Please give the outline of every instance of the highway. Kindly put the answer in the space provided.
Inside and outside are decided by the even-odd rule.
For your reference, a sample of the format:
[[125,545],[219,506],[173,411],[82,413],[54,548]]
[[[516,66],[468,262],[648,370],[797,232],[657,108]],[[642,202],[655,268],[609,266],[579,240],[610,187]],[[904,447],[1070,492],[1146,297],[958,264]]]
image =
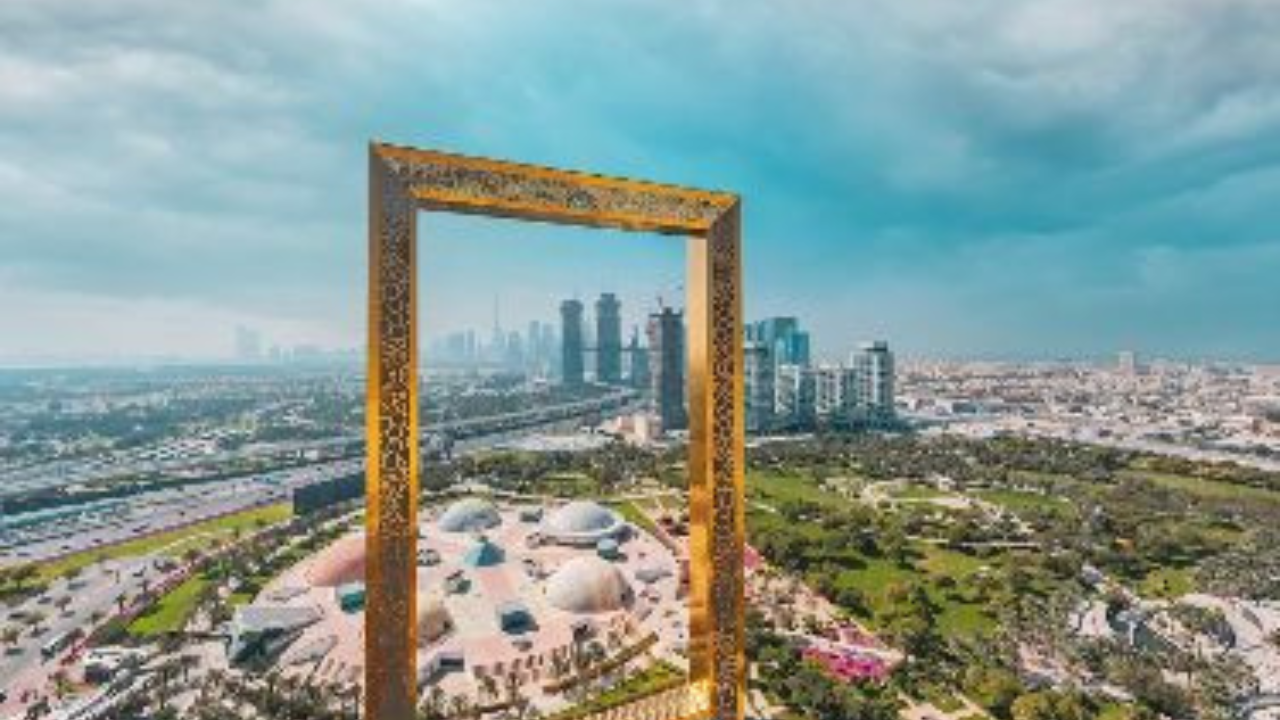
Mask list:
[[[364,465],[362,439],[360,451],[346,457],[211,482],[144,493],[94,505],[61,508],[49,515],[30,514],[0,518],[0,566],[39,562],[174,529],[259,506],[288,501],[297,488],[363,472]],[[613,396],[522,413],[433,425],[422,433],[424,440],[435,441],[442,432],[458,439],[454,452],[466,452],[501,445],[517,435],[573,427],[580,418],[628,410],[635,394],[623,392]]]
[[[360,457],[363,453],[364,433],[352,434],[317,440],[254,444],[233,450],[192,453],[177,457],[156,457],[155,448],[140,448],[104,454],[96,457],[59,460],[18,467],[0,468],[0,500],[54,488],[89,483],[98,483],[125,476],[143,476],[157,474],[189,474],[196,471],[212,469],[231,461],[258,460],[293,460],[311,454],[323,454],[341,458]],[[639,398],[635,390],[617,389],[601,397],[491,416],[426,424],[420,430],[424,437],[446,435],[465,439],[606,413],[620,412],[631,406]]]

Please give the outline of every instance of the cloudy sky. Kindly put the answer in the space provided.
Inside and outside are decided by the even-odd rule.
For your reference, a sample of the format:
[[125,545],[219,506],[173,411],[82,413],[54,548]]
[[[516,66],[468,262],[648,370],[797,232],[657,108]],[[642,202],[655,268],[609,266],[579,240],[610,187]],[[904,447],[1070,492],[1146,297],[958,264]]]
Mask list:
[[[837,357],[859,338],[881,335],[910,354],[966,356],[1091,356],[1131,347],[1148,354],[1280,359],[1280,5],[1268,0],[708,1],[425,0],[377,3],[314,0],[177,3],[164,0],[6,0],[0,3],[0,362],[229,354],[235,325],[255,326],[273,341],[355,346],[363,339],[365,160],[369,138],[739,191],[745,198],[748,314],[796,313],[813,328],[820,353]],[[447,323],[489,325],[495,292],[512,326],[550,310],[549,296],[621,287],[632,305],[679,284],[680,248],[668,242],[615,243],[616,256],[576,233],[426,218],[423,231],[444,249],[470,242],[471,257],[441,258],[429,300],[448,309]]]

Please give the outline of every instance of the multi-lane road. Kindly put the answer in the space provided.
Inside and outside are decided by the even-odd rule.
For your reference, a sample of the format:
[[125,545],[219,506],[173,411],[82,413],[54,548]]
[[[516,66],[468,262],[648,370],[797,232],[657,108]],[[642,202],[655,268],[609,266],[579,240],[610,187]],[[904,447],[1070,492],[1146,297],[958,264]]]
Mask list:
[[[0,656],[0,688],[7,690],[8,698],[0,704],[0,717],[7,717],[25,705],[20,703],[21,697],[30,690],[47,696],[51,689],[48,678],[60,669],[61,653],[51,659],[44,657],[41,649],[52,640],[73,631],[83,632],[97,618],[107,617],[116,611],[121,600],[135,597],[145,585],[156,587],[163,581],[164,573],[156,567],[155,554],[94,564],[84,569],[74,580],[60,579],[52,583],[46,591],[12,607],[0,606],[0,627],[13,627],[21,632],[15,645],[6,646]],[[59,598],[68,598],[64,609],[59,607]]]
[[341,460],[302,467],[285,469],[212,483],[168,489],[132,496],[107,503],[99,503],[7,518],[0,530],[0,566],[52,559],[60,556],[98,548],[272,503],[288,501],[295,488],[361,472],[363,460]]
[[[49,510],[0,517],[0,566],[37,562],[102,547],[264,505],[288,500],[297,488],[363,472],[364,462],[355,439],[336,439],[322,443],[330,449],[342,443],[352,443],[356,451],[308,464],[139,494],[102,502],[58,507]],[[574,426],[581,418],[628,411],[635,398],[634,392],[624,391],[607,396],[530,411],[439,425],[424,431],[424,437],[444,431],[459,438],[454,452],[467,452],[503,442],[516,435]],[[304,447],[294,442],[286,448],[275,446],[276,453],[287,450],[289,465],[297,464],[296,454]],[[68,476],[58,473],[64,484]],[[307,449],[318,449],[314,442]]]

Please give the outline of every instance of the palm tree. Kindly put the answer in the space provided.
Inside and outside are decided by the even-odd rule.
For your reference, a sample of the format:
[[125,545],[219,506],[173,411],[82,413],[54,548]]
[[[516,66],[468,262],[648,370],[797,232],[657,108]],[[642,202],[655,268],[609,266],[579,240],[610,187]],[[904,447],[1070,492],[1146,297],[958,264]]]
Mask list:
[[504,676],[504,682],[506,693],[506,702],[514,704],[518,698],[521,685],[521,676],[517,669],[511,667]]
[[446,696],[442,688],[438,685],[434,685],[431,689],[424,697],[420,706],[418,716],[420,720],[442,720],[445,716],[446,700]]
[[450,704],[451,708],[451,716],[454,718],[465,718],[473,715],[474,707],[472,701],[464,695],[456,695],[451,698]]
[[497,680],[490,674],[487,673],[480,678],[481,699],[487,701],[491,701],[497,697],[498,691]]
[[7,651],[16,646],[17,642],[21,635],[20,631],[16,626],[8,625],[0,632],[0,643],[4,644]]

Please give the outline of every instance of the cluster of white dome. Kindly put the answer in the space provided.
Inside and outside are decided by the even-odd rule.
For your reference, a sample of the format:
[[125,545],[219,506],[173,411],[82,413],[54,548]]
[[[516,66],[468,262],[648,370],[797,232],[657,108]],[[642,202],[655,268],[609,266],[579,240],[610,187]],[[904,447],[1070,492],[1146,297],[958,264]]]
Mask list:
[[452,618],[440,597],[435,595],[427,596],[420,595],[418,599],[418,610],[417,614],[418,630],[418,642],[420,646],[430,645],[445,636],[453,627]]
[[469,497],[457,501],[450,505],[437,521],[437,525],[444,531],[453,533],[476,532],[487,530],[502,524],[501,518],[497,510],[492,503],[480,498]]
[[[560,567],[546,582],[545,593],[550,605],[562,611],[578,614],[594,614],[626,609],[633,601],[633,588],[619,568],[593,554],[573,558]],[[580,500],[565,504],[547,515],[542,521],[539,532],[545,541],[581,547],[594,546],[602,541],[617,538],[626,526],[624,519],[616,512],[596,502]],[[453,533],[481,533],[502,524],[501,516],[492,503],[482,498],[470,497],[453,502],[437,519],[436,524],[443,531]],[[421,599],[418,618],[420,642],[431,643],[446,634],[452,626],[452,621],[442,601],[435,596]]]
[[569,560],[547,581],[546,596],[551,605],[563,611],[581,614],[592,614],[620,610],[629,606],[633,598],[632,588],[621,571],[615,566],[595,556],[581,556]]
[[583,500],[571,502],[559,508],[548,516],[543,522],[542,531],[543,536],[551,541],[566,545],[593,546],[601,540],[617,536],[626,525],[618,513],[595,502]]

